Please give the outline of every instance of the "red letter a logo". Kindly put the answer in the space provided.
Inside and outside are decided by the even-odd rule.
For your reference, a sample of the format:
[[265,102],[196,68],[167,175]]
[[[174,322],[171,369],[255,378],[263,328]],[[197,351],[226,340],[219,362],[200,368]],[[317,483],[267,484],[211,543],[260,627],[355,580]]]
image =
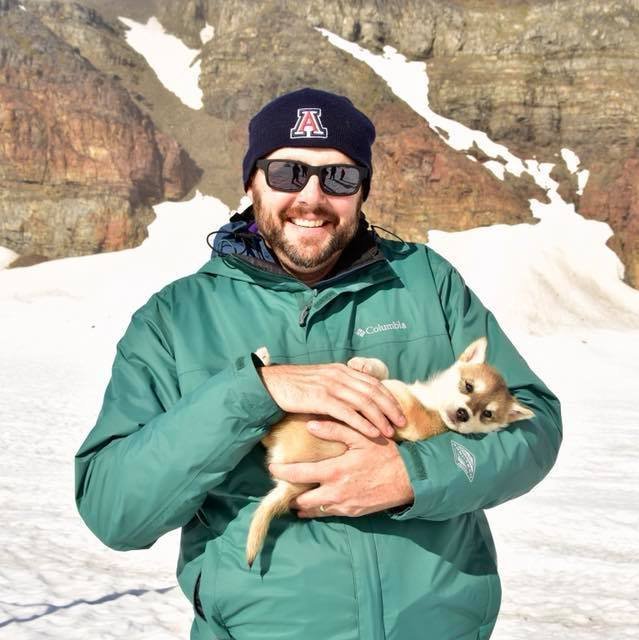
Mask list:
[[290,131],[290,139],[305,138],[328,138],[328,132],[321,122],[321,108],[300,108],[297,112],[297,120],[294,127]]

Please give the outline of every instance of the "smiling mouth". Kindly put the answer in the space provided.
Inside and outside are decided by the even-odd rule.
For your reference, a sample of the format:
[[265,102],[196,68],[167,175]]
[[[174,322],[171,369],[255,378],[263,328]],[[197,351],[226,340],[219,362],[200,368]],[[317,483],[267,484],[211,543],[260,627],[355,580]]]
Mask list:
[[288,221],[297,226],[307,228],[316,228],[324,225],[328,222],[324,220],[313,220],[296,218],[293,218]]

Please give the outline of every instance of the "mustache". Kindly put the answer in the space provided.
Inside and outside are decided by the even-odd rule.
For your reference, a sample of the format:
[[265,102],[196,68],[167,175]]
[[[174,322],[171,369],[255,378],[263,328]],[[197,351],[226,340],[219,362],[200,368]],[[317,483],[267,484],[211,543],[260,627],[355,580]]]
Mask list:
[[285,213],[286,217],[303,217],[304,215],[313,214],[321,217],[331,222],[336,221],[337,217],[333,211],[327,207],[321,206],[312,207],[301,205],[295,205],[287,209]]

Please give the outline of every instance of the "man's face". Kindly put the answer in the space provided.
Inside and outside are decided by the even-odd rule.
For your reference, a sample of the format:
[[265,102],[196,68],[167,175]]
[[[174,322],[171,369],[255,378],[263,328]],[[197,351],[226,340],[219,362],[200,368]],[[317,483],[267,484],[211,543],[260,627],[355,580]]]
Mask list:
[[[306,283],[312,283],[324,277],[336,263],[341,253],[353,238],[358,228],[360,207],[362,200],[362,187],[356,194],[349,196],[331,196],[321,190],[317,176],[312,176],[302,191],[295,193],[282,192],[271,189],[266,183],[264,172],[259,168],[255,173],[247,192],[252,199],[258,228],[284,269]],[[279,148],[266,158],[297,160],[312,165],[320,165],[341,163],[355,164],[348,156],[335,149],[301,148]]]

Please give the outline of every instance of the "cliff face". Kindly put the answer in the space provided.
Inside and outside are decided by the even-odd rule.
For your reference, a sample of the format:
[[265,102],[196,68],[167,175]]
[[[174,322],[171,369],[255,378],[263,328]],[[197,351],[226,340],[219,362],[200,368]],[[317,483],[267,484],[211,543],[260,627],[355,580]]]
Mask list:
[[639,38],[639,4],[632,0],[601,0],[585,3],[578,0],[494,2],[467,0],[447,3],[431,2],[387,3],[376,21],[372,19],[376,3],[366,1],[352,5],[343,23],[332,12],[319,12],[308,19],[377,50],[387,43],[396,47],[409,58],[427,60],[432,110],[487,134],[522,156],[562,164],[559,154],[564,146],[574,151],[591,174],[583,195],[579,197],[569,174],[559,166],[552,175],[560,182],[564,197],[572,198],[583,216],[609,223],[615,234],[610,243],[627,267],[626,279],[637,287],[639,283]]
[[[47,257],[59,257],[136,246],[146,235],[146,227],[153,217],[150,205],[164,200],[182,197],[199,178],[198,169],[176,142],[156,129],[152,121],[143,114],[117,80],[99,71],[64,39],[48,28],[34,10],[25,11],[9,0],[3,0],[0,10],[0,183],[3,187],[0,202],[0,243],[23,255],[35,254]],[[120,38],[118,34],[95,13],[79,7],[38,3],[37,11],[50,12],[71,32],[74,20]]]
[[[320,26],[376,52],[390,44],[410,59],[427,61],[432,110],[484,132],[522,157],[558,163],[553,175],[583,215],[608,222],[616,233],[611,243],[626,265],[628,281],[639,284],[639,40],[639,6],[635,0],[554,1],[546,0],[408,0],[304,3],[287,0],[178,0],[169,3],[158,0],[86,0],[81,4],[24,0],[29,12],[22,12],[13,0],[0,0],[2,47],[0,70],[10,80],[2,86],[1,182],[22,190],[11,210],[13,235],[0,227],[0,243],[15,249],[20,221],[31,215],[33,239],[47,232],[38,215],[25,213],[38,192],[50,207],[61,194],[84,211],[92,200],[92,215],[100,220],[91,233],[72,233],[61,251],[74,252],[80,238],[97,235],[101,241],[81,241],[93,250],[139,242],[150,204],[166,197],[181,197],[199,176],[185,149],[206,169],[198,187],[234,205],[242,193],[240,170],[248,119],[265,102],[285,91],[309,85],[345,94],[373,118],[379,131],[374,153],[376,178],[365,209],[370,220],[410,239],[424,239],[429,228],[455,230],[486,224],[531,221],[527,198],[545,198],[539,188],[515,178],[500,181],[478,163],[445,145],[367,66],[331,45],[315,28]],[[167,91],[143,78],[152,75],[143,59],[126,45],[118,14],[143,22],[152,15],[190,46],[202,49],[200,85],[204,95],[204,110],[190,113]],[[576,194],[576,178],[567,171],[559,154],[564,146],[575,151],[591,175],[582,197]],[[209,23],[215,30],[215,38],[202,47],[199,32]],[[180,140],[184,148],[158,131],[154,122]],[[88,214],[77,212],[74,225],[84,225]]]
[[590,177],[582,197],[573,198],[581,215],[609,223],[615,233],[611,245],[627,266],[627,278],[635,286],[639,284],[639,70],[639,6],[636,2],[611,0],[584,3],[574,0],[564,2],[503,4],[498,12],[487,10],[478,3],[463,12],[463,27],[458,33],[458,46],[441,47],[433,55],[428,67],[431,84],[431,103],[438,112],[485,132],[492,138],[529,157],[557,162],[560,149],[565,146],[578,154],[582,166],[589,169]]

